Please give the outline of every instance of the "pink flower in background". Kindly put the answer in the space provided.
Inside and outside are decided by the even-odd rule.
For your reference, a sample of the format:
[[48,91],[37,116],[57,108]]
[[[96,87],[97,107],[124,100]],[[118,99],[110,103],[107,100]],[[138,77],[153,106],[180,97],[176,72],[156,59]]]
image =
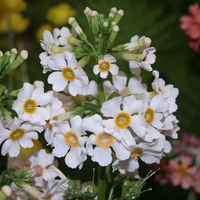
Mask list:
[[170,172],[169,175],[169,179],[172,185],[176,186],[181,185],[182,188],[185,189],[189,189],[192,185],[193,187],[193,179],[195,172],[196,174],[197,169],[195,166],[191,166],[193,161],[192,157],[188,156],[181,155],[180,158],[180,162],[178,162],[174,159],[170,160],[169,163],[169,168]]
[[190,5],[188,9],[190,15],[185,15],[180,18],[181,24],[180,26],[182,30],[184,30],[189,39],[189,46],[195,50],[196,51],[200,51],[200,8],[198,3],[193,4],[195,5]]
[[194,178],[193,185],[195,192],[200,193],[200,171],[197,171],[195,174]]

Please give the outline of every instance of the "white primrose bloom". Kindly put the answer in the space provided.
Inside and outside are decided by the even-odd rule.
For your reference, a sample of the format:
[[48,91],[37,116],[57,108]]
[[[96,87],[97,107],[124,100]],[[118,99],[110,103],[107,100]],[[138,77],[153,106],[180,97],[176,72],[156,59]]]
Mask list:
[[104,91],[106,92],[106,96],[108,96],[114,92],[117,92],[123,97],[127,96],[131,94],[141,94],[147,91],[147,85],[141,83],[142,80],[140,76],[136,76],[132,77],[128,80],[128,78],[126,74],[124,72],[120,71],[117,76],[112,76],[112,80],[113,86],[110,81],[105,81],[104,84]]
[[88,77],[82,68],[78,66],[78,63],[75,56],[71,52],[65,51],[64,53],[63,51],[64,57],[64,58],[60,55],[56,55],[51,58],[53,59],[49,61],[49,66],[52,70],[56,70],[51,73],[48,78],[48,83],[52,84],[53,86],[53,90],[58,91],[56,92],[63,91],[67,88],[69,92],[72,96],[76,96],[77,94],[81,94],[82,90],[83,87],[87,85],[89,81]]
[[121,160],[123,160],[127,159],[130,155],[130,151],[123,146],[120,140],[116,140],[114,132],[113,134],[106,133],[102,124],[101,125],[102,119],[99,115],[96,114],[92,116],[84,118],[83,121],[83,128],[87,131],[94,133],[89,136],[89,137],[87,141],[87,154],[91,156],[92,161],[97,162],[98,162],[100,166],[105,166],[109,165],[112,161],[112,148],[115,153],[115,156]]
[[33,147],[33,144],[32,139],[38,139],[38,135],[37,131],[40,132],[44,129],[40,126],[39,126],[25,122],[21,119],[15,117],[5,128],[1,128],[0,133],[0,144],[4,141],[5,141],[2,146],[1,153],[5,156],[8,152],[11,157],[15,157],[19,155],[20,151],[20,146],[24,148],[29,148]]
[[[132,50],[133,53],[140,53],[142,54],[140,62],[134,61],[129,61],[129,65],[130,69],[133,74],[138,75],[141,73],[141,68],[142,68],[147,71],[152,71],[151,63],[152,65],[155,61],[156,57],[154,53],[156,51],[154,47],[140,47],[142,48]],[[131,42],[135,42],[137,41],[145,38],[145,36],[141,36],[143,37],[139,38],[138,35],[135,35],[135,36],[131,38]]]
[[38,199],[41,200],[47,199],[54,200],[62,200],[66,199],[63,197],[66,196],[66,189],[68,188],[62,189],[62,186],[65,181],[65,180],[60,179],[62,180],[47,181],[49,182],[43,180],[43,187],[41,189],[43,193]]
[[43,149],[39,151],[37,155],[31,155],[29,158],[30,164],[30,168],[33,174],[36,187],[37,186],[43,186],[43,179],[47,181],[55,181],[55,177],[59,175],[53,170],[53,169],[49,167],[50,165],[54,164],[54,156],[50,153],[45,153],[47,152]]
[[71,35],[72,37],[72,34],[70,30],[68,30],[70,29],[66,27],[62,27],[60,30],[59,44],[63,46],[71,47],[72,46],[68,43],[68,39]]
[[50,97],[50,102],[47,106],[47,108],[50,112],[50,118],[47,120],[46,121],[44,136],[49,145],[50,144],[52,144],[55,132],[54,129],[55,126],[59,126],[60,122],[61,124],[62,122],[58,120],[55,120],[55,117],[61,114],[65,113],[65,111],[63,107],[62,108],[63,104],[62,101],[59,100],[57,96],[59,94],[54,91],[48,91],[47,93],[49,94],[51,98]]
[[50,117],[50,111],[45,107],[50,101],[50,95],[45,93],[44,94],[44,89],[43,87],[39,87],[35,88],[31,84],[27,83],[24,83],[23,87],[18,94],[17,99],[14,103],[12,107],[13,111],[14,109],[18,116],[18,117],[24,120],[25,121],[29,121],[32,123],[37,123],[42,125],[46,124],[45,120],[48,120]]
[[112,64],[117,61],[116,58],[111,55],[107,54],[103,56],[103,58],[98,61],[98,65],[97,63],[93,68],[93,72],[96,76],[99,72],[100,73],[100,77],[105,79],[106,77],[107,79],[108,73],[109,72],[113,75],[117,75],[119,70],[119,68],[116,64]]
[[136,113],[137,114],[143,107],[143,105],[141,100],[136,100],[136,97],[133,95],[131,95],[124,98],[120,97],[115,97],[112,99],[107,101],[102,104],[101,112],[103,113],[104,117],[105,117],[109,118],[104,120],[103,119],[102,124],[106,127],[105,130],[108,133],[112,133],[114,129],[114,131],[118,132],[118,139],[120,139],[125,147],[129,147],[131,145],[135,144],[135,140],[130,129],[133,125],[133,121],[132,119]]
[[166,100],[170,105],[169,108],[168,113],[172,113],[176,111],[178,107],[176,103],[176,99],[180,91],[171,84],[166,85],[164,80],[160,78],[159,77],[159,72],[155,70],[151,73],[155,76],[154,82],[153,80],[152,85],[153,90],[157,92],[158,93],[162,93],[162,94]]
[[166,136],[168,136],[174,139],[177,139],[178,138],[178,134],[177,133],[180,129],[180,127],[178,125],[179,121],[177,120],[176,116],[175,116],[171,114],[167,116],[163,121],[163,127],[162,127],[159,129],[162,134]]
[[47,71],[51,71],[51,70],[48,65],[49,60],[50,60],[52,55],[54,55],[54,47],[58,46],[59,45],[59,41],[58,38],[60,34],[60,32],[58,28],[55,28],[52,35],[50,31],[44,31],[43,35],[44,41],[41,41],[41,46],[45,51],[46,52],[42,52],[39,56],[40,60],[40,64],[42,65],[43,69],[43,73],[46,73]]
[[142,110],[140,110],[138,114],[133,116],[132,121],[132,126],[131,126],[133,130],[136,134],[137,135],[145,141],[150,142],[160,137],[160,133],[159,128],[163,127],[163,117],[164,119],[163,113],[167,111],[169,108],[169,104],[161,94],[155,95],[151,100],[150,95],[150,93],[146,92],[143,99],[143,106]]
[[82,118],[79,116],[75,116],[70,118],[70,122],[66,121],[65,121],[61,124],[59,126],[55,127],[55,131],[56,133],[54,137],[53,144],[54,149],[53,149],[52,153],[57,157],[64,157],[65,155],[65,164],[71,168],[76,168],[78,165],[80,169],[81,167],[82,169],[83,163],[87,158],[85,151],[85,147],[84,146],[87,139],[86,135],[85,137],[85,132],[82,127]]
[[158,140],[156,140],[152,142],[147,142],[141,141],[139,144],[131,146],[130,148],[131,154],[129,158],[129,159],[122,161],[118,159],[112,164],[113,170],[118,170],[123,174],[127,172],[127,171],[132,172],[139,168],[139,163],[138,159],[140,158],[141,160],[147,164],[158,163],[160,163],[160,159],[163,157],[164,153],[169,153],[171,150],[171,146],[170,144],[166,139],[164,135],[161,135]]

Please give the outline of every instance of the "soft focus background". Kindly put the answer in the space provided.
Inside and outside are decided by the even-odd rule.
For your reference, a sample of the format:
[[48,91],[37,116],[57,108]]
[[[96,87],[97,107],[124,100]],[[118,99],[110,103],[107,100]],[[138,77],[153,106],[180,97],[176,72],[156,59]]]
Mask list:
[[[8,33],[4,27],[3,19],[6,11],[0,6],[0,49],[4,52],[14,47],[19,50],[26,49],[29,53],[29,58],[13,75],[11,80],[3,80],[13,82],[13,88],[20,88],[25,80],[32,83],[36,80],[42,80],[46,83],[47,74],[42,74],[42,68],[39,62],[39,54],[43,51],[40,45],[39,39],[44,29],[51,30],[56,27],[68,26],[67,18],[71,16],[75,17],[85,32],[89,35],[91,34],[85,17],[83,13],[86,6],[101,13],[108,14],[110,8],[114,7],[124,10],[125,14],[119,24],[120,30],[116,40],[117,44],[129,42],[131,37],[135,35],[143,36],[144,35],[152,38],[152,44],[156,49],[156,54],[157,58],[152,67],[160,72],[160,76],[165,80],[167,84],[172,84],[179,89],[180,93],[177,102],[179,108],[176,115],[179,120],[180,132],[185,131],[200,138],[200,113],[200,64],[199,60],[200,56],[200,52],[195,52],[188,44],[188,39],[183,30],[180,29],[180,16],[188,14],[188,5],[196,3],[200,3],[199,1],[187,0],[168,0],[164,1],[152,0],[75,0],[56,0],[52,1],[48,0],[26,0],[27,5],[21,5],[23,7],[12,10],[16,15],[13,15],[16,22],[12,32]],[[188,192],[180,187],[175,187],[168,184],[163,186],[159,185],[152,176],[147,182],[146,188],[150,187],[154,190],[142,194],[140,199],[157,200],[155,199],[169,200],[185,200]],[[145,82],[151,83],[153,79],[152,73],[143,72]],[[63,2],[68,4],[69,7],[62,5],[55,10],[49,10]],[[142,176],[146,174],[150,168],[144,166],[144,172],[140,172]],[[6,166],[3,162],[3,158],[1,158],[1,170]],[[75,170],[66,169],[73,174]],[[13,4],[14,0],[6,0]],[[17,16],[17,12],[21,14],[21,18]],[[47,84],[46,89],[51,89]]]

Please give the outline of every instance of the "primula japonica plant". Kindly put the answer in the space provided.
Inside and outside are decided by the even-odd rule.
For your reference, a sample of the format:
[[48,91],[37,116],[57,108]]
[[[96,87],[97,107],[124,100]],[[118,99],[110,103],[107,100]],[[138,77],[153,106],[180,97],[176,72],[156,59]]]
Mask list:
[[[177,138],[178,122],[173,113],[177,110],[176,99],[179,90],[172,85],[166,85],[164,80],[159,77],[159,72],[152,69],[151,65],[155,62],[155,48],[151,46],[151,38],[145,37],[133,36],[128,43],[114,46],[115,40],[119,30],[118,23],[123,16],[123,11],[112,8],[107,17],[86,7],[84,12],[95,38],[88,38],[85,33],[74,18],[69,18],[69,23],[72,27],[72,31],[66,27],[54,30],[53,35],[48,31],[44,31],[44,38],[41,44],[44,51],[39,56],[44,73],[50,73],[47,80],[52,86],[52,90],[44,92],[44,82],[36,81],[32,84],[25,82],[20,90],[7,93],[6,86],[1,86],[1,120],[0,143],[2,144],[1,155],[8,155],[8,169],[3,172],[0,178],[1,190],[1,199],[89,199],[109,200],[114,199],[135,199],[139,196],[147,178],[155,172],[150,173],[144,178],[140,178],[138,171],[140,167],[140,160],[148,164],[159,163],[162,157],[171,150],[171,145],[167,138]],[[55,158],[63,158],[66,166],[80,171],[86,161],[98,163],[97,176],[90,184],[84,184],[81,188],[71,178],[69,173],[66,178],[65,172],[61,172]],[[1,56],[1,71],[3,76],[14,69],[15,58],[12,51]],[[147,90],[147,85],[142,83],[141,70],[149,71],[153,76],[152,89]],[[51,152],[45,151],[45,149],[35,150],[38,145],[38,138],[42,133]],[[116,186],[121,186],[121,192],[116,194]],[[117,63],[121,58],[127,66]],[[16,100],[10,100],[11,96],[16,96]],[[125,175],[131,173],[131,180]],[[26,149],[30,149],[29,153],[24,153]],[[129,71],[128,77],[125,71]]]

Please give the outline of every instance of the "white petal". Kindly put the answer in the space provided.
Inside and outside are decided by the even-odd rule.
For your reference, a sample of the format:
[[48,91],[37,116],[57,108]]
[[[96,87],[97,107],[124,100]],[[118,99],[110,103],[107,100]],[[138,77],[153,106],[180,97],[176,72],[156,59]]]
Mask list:
[[14,142],[8,139],[8,140],[5,141],[2,147],[2,148],[1,152],[4,157],[8,152],[11,157],[15,157],[19,154],[20,150],[20,145],[19,147],[18,141],[16,141]]
[[112,147],[116,154],[116,157],[121,160],[125,160],[129,158],[130,156],[130,151],[125,148],[122,144],[121,142],[115,141],[115,142],[112,146]]
[[76,58],[74,54],[68,51],[67,51],[63,52],[63,53],[67,61],[68,66],[74,69],[78,66],[78,64]]
[[120,111],[121,113],[120,106],[120,105],[122,101],[122,97],[116,97],[103,103],[101,110],[101,111],[105,117],[115,117],[117,113],[118,114]]
[[94,153],[94,157],[93,155],[92,159],[94,162],[98,162],[100,166],[105,166],[109,165],[112,161],[111,150],[110,148],[102,148],[97,146],[96,148],[95,146]]
[[63,91],[65,89],[68,83],[68,81],[67,80],[63,78],[62,73],[63,72],[54,72],[50,74],[47,80],[48,82],[49,83],[53,85],[53,90],[58,91],[56,92]]

